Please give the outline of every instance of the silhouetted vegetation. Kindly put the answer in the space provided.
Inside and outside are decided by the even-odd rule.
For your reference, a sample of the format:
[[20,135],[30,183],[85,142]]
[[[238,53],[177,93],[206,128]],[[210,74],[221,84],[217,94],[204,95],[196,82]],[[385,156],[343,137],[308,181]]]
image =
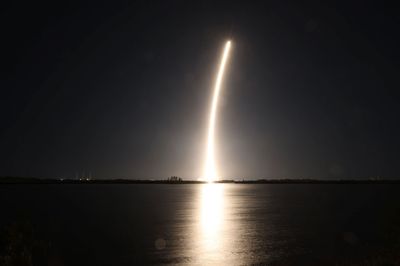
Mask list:
[[400,184],[400,179],[260,179],[256,180],[248,180],[234,181],[235,184],[292,184],[348,184]]
[[181,178],[177,176],[172,176],[168,178],[167,181],[172,182],[182,182],[182,178]]
[[36,239],[32,225],[28,222],[24,222],[20,223],[13,223],[0,231],[0,265],[5,266],[20,266],[43,265],[49,265],[49,256],[48,252],[49,248],[49,244],[44,241]]

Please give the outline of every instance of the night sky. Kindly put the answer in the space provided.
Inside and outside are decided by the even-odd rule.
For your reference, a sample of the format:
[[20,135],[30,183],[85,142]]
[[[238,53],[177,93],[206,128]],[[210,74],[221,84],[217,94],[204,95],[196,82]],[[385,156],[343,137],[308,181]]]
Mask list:
[[32,2],[3,7],[1,11],[2,70],[0,105],[0,176],[21,176],[74,178],[76,173],[89,172],[96,178],[165,178],[174,174],[187,179],[197,179],[203,172],[209,103],[220,56],[225,41],[229,38],[233,40],[232,56],[227,69],[218,116],[217,137],[217,165],[221,178],[366,178],[378,176],[385,178],[400,177],[399,73],[400,61],[400,42],[398,9],[383,2],[349,1],[338,2],[262,1],[234,3],[230,1],[133,1],[83,4],[75,5],[68,1]]

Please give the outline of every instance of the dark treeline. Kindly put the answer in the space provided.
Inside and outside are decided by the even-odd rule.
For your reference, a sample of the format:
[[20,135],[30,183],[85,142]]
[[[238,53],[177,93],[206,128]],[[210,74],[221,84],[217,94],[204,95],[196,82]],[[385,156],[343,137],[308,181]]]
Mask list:
[[156,180],[134,179],[123,179],[119,178],[115,179],[87,179],[83,178],[79,179],[58,179],[27,177],[0,177],[0,184],[176,184],[199,183],[206,183],[201,181],[196,181],[182,180],[182,178],[173,176],[163,180],[164,179]]

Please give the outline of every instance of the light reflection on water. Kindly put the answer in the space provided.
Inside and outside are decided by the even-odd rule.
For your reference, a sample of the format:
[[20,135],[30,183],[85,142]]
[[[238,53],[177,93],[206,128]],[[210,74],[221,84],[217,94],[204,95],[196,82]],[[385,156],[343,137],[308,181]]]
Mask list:
[[[263,262],[267,262],[270,256],[270,252],[265,253],[265,244],[270,243],[270,233],[273,231],[264,215],[259,215],[255,221],[250,213],[257,212],[261,208],[264,214],[269,209],[268,202],[259,201],[263,196],[262,194],[257,197],[251,193],[247,193],[246,187],[229,184],[220,184],[210,183],[196,186],[196,196],[191,205],[193,224],[184,228],[187,229],[182,233],[190,239],[185,245],[185,250],[181,256],[190,259],[182,264],[199,265],[246,265]],[[259,234],[263,232],[264,236],[261,244]],[[264,229],[269,232],[265,233]]]
[[225,224],[226,222],[224,215],[225,213],[224,209],[225,205],[224,198],[224,184],[214,184],[210,183],[202,186],[200,193],[200,198],[198,202],[200,203],[199,212],[199,228],[197,237],[200,246],[198,254],[201,254],[201,260],[210,263],[212,262],[214,257],[221,254],[222,248],[224,248],[224,243],[222,243]]
[[206,245],[205,249],[209,249],[211,250],[217,248],[219,240],[218,236],[221,232],[221,226],[223,226],[224,218],[224,200],[223,196],[224,189],[223,185],[214,184],[210,183],[203,186],[201,190],[201,200],[200,213],[201,229],[202,237]]
[[243,237],[247,228],[242,227],[243,221],[241,218],[241,213],[246,207],[242,202],[238,202],[236,197],[232,197],[232,186],[228,184],[216,184],[210,183],[199,186],[197,197],[193,210],[196,218],[195,227],[188,228],[191,235],[191,245],[189,245],[191,252],[190,264],[201,265],[244,265],[249,257],[242,251],[250,247],[249,239]]

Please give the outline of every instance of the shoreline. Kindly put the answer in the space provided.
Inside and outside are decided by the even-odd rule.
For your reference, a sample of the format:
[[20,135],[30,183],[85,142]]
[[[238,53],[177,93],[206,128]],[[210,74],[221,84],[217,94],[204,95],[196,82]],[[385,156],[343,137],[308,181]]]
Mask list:
[[[24,178],[4,177],[0,179],[0,185],[25,184],[101,184],[168,184],[172,185],[187,184],[206,184],[209,182],[192,180],[173,181],[165,180],[141,180],[119,179],[105,179],[85,180],[63,179],[51,179],[29,178]],[[223,180],[212,182],[216,184],[400,184],[400,180],[391,179],[373,180],[364,179],[362,180],[354,180],[329,179],[325,180],[309,179],[260,179],[256,180]]]

